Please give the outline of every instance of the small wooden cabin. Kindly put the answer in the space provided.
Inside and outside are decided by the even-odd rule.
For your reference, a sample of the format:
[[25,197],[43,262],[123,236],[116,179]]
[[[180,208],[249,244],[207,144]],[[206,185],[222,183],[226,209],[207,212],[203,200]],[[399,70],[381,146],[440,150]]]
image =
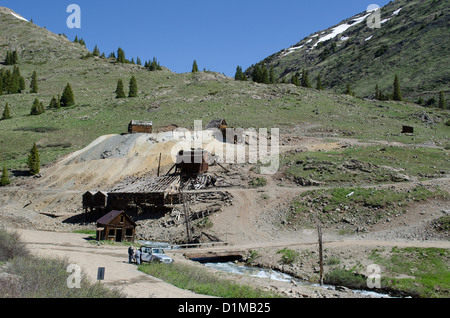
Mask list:
[[407,133],[412,134],[414,133],[414,128],[410,126],[403,126],[402,129],[402,133],[407,134]]
[[182,174],[202,174],[207,172],[209,167],[208,161],[209,159],[209,153],[202,149],[193,149],[186,151],[182,150],[177,154],[176,170]]
[[134,242],[135,238],[135,234],[136,224],[124,211],[114,210],[97,220],[97,229],[96,240],[106,240],[118,242],[126,241],[130,242]]
[[135,133],[152,133],[153,127],[153,125],[151,121],[140,121],[134,120],[132,121],[131,121],[128,128],[128,132],[132,134]]

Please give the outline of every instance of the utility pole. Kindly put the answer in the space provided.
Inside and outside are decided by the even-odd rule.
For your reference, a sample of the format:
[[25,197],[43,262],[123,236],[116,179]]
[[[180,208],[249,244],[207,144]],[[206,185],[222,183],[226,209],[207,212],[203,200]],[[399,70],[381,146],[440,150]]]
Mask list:
[[323,283],[323,252],[322,235],[322,231],[320,223],[318,226],[318,230],[319,248],[319,257],[320,275],[320,284],[322,287]]

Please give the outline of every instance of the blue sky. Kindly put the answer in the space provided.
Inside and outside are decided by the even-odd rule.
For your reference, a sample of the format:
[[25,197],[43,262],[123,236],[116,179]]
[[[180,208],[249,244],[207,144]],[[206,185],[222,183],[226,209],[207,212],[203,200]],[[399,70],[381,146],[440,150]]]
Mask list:
[[[91,52],[96,43],[101,51],[108,55],[119,47],[123,48],[128,59],[139,56],[142,62],[156,57],[161,64],[178,73],[191,71],[193,60],[197,60],[200,70],[204,69],[224,73],[228,76],[234,76],[237,64],[246,68],[272,54],[289,47],[312,33],[325,29],[367,9],[369,4],[386,5],[388,0],[263,0],[167,0],[163,1],[145,0],[112,0],[106,1],[68,0],[0,0],[0,6],[8,7],[38,25],[56,33],[65,33],[71,41],[77,36],[83,38]],[[81,9],[81,29],[73,29],[67,28],[66,21],[70,14],[65,11],[69,4],[78,4]]]

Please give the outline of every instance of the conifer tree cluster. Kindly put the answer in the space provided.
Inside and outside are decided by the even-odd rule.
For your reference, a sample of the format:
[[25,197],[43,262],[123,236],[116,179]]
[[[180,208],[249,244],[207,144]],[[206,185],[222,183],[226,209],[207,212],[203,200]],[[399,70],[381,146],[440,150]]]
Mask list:
[[17,50],[13,51],[7,51],[6,56],[4,63],[6,65],[14,65],[18,63],[18,55]]
[[[301,78],[300,75],[298,72],[293,75],[291,79],[291,83],[297,86],[301,86],[307,88],[312,88],[311,83],[309,79],[309,71],[308,71],[304,69],[302,71]],[[322,87],[321,80],[321,78],[317,78],[320,79],[320,85],[318,85],[318,87]]]
[[[138,88],[137,81],[134,75],[133,75],[130,80],[129,85],[129,92],[128,97],[132,98],[133,97],[137,97],[138,95]],[[126,98],[126,95],[124,89],[124,85],[122,79],[117,80],[116,94],[116,98]]]
[[255,65],[254,64],[251,76],[252,80],[253,81],[258,83],[271,84],[275,83],[275,79],[274,75],[273,66],[271,66],[269,70],[267,68],[265,64],[266,63],[259,63]]
[[247,77],[243,72],[243,70],[241,66],[237,66],[235,76],[235,80],[243,81],[247,81]]
[[20,70],[18,66],[14,65],[13,72],[8,69],[4,70],[4,69],[0,70],[0,95],[5,94],[3,93],[10,94],[17,94],[23,92],[25,89],[25,79],[21,74]]
[[144,67],[152,71],[162,70],[162,67],[161,67],[159,62],[157,60],[154,56],[152,61],[145,62]]
[[74,42],[82,45],[86,47],[86,44],[83,38],[78,39],[77,35],[74,40]]

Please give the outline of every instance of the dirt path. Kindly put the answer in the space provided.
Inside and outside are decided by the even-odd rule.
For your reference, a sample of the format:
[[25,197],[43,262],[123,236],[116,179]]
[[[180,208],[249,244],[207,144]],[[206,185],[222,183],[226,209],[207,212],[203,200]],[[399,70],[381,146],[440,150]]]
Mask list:
[[128,260],[127,247],[121,246],[97,246],[87,241],[84,234],[48,232],[31,230],[17,230],[30,251],[36,256],[66,258],[82,267],[83,271],[92,281],[96,281],[98,267],[105,267],[105,277],[104,284],[120,289],[124,293],[131,298],[204,298],[208,296],[198,295],[192,292],[180,289],[172,285],[166,283],[156,278],[138,271],[134,264],[128,264]]

